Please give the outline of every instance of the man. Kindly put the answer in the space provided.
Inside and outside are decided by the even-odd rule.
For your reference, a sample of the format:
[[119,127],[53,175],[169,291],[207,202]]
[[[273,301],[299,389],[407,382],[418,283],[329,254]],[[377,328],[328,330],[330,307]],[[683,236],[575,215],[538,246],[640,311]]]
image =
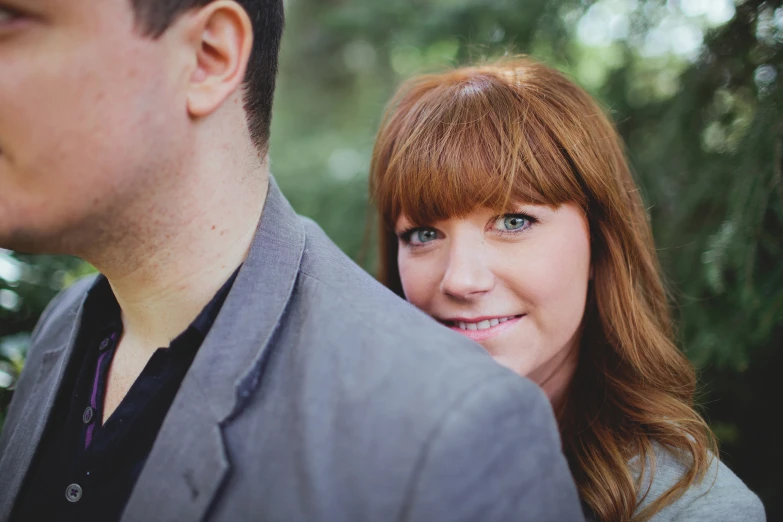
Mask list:
[[21,251],[78,255],[92,263],[103,275],[78,282],[55,299],[39,321],[0,441],[0,520],[238,521],[243,520],[313,521],[564,520],[582,519],[576,492],[562,454],[552,413],[540,390],[496,365],[479,347],[439,326],[387,292],[342,255],[315,225],[296,216],[269,176],[267,154],[272,98],[283,19],[282,0],[1,0],[0,5],[0,246]]

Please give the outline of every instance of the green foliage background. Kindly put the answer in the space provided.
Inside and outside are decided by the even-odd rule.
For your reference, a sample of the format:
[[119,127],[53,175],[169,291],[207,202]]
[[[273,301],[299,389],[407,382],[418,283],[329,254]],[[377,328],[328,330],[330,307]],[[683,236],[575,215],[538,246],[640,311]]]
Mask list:
[[[560,68],[598,97],[611,113],[627,143],[629,155],[652,216],[656,240],[678,313],[681,345],[701,373],[703,393],[699,402],[719,437],[724,459],[763,498],[770,520],[782,520],[783,453],[773,426],[781,395],[776,384],[783,357],[783,93],[779,76],[783,60],[783,6],[776,0],[289,0],[287,29],[273,128],[272,169],[282,188],[299,212],[314,218],[348,254],[372,271],[374,264],[366,183],[373,138],[385,103],[401,80],[410,75],[511,53],[528,53]],[[74,259],[29,257],[0,250],[0,411],[4,411],[23,361],[30,329],[52,295],[91,268]]]

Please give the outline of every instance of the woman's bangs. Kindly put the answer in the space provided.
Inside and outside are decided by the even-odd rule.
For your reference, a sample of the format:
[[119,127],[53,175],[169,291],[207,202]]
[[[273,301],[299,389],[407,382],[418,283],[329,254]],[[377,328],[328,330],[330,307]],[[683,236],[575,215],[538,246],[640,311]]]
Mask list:
[[488,207],[502,212],[514,198],[536,201],[544,199],[529,183],[525,195],[519,194],[514,182],[518,173],[514,170],[501,168],[504,159],[495,157],[485,147],[471,139],[473,132],[467,128],[448,137],[441,138],[440,142],[423,143],[399,157],[388,174],[388,179],[395,184],[392,193],[393,208],[390,216],[395,219],[401,214],[414,224],[423,225],[455,217],[462,217],[482,207]]
[[389,125],[395,131],[385,155],[388,160],[385,170],[376,180],[376,197],[387,224],[392,227],[401,214],[415,225],[420,226],[455,217],[462,217],[480,208],[489,208],[499,213],[511,211],[519,203],[555,205],[574,199],[574,173],[563,149],[522,99],[505,85],[496,85],[501,79],[490,77],[480,82],[472,81],[469,85],[449,86],[454,93],[436,89],[417,101]]

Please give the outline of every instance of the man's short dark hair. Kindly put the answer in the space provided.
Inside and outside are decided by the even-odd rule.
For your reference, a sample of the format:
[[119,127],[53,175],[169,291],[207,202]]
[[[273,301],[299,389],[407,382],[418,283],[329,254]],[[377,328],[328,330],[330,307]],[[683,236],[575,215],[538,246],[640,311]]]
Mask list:
[[[245,9],[253,25],[254,43],[244,83],[245,89],[245,105],[248,115],[248,124],[253,141],[260,151],[266,152],[269,141],[273,99],[278,68],[278,58],[284,23],[283,0],[234,0]],[[214,0],[131,0],[140,29],[147,35],[154,38],[160,37],[180,15],[188,10],[209,4]]]

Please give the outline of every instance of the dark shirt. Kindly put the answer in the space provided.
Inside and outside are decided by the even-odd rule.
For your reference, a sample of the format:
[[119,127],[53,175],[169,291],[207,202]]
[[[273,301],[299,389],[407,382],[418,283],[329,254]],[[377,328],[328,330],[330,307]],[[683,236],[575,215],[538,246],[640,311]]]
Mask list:
[[104,396],[109,369],[122,333],[121,311],[107,280],[102,276],[91,291],[86,301],[76,345],[43,438],[23,485],[11,518],[14,522],[41,521],[110,521],[119,519],[151,450],[162,423],[199,348],[210,329],[236,277],[236,271],[188,328],[165,348],[156,351],[117,408],[102,426]]

